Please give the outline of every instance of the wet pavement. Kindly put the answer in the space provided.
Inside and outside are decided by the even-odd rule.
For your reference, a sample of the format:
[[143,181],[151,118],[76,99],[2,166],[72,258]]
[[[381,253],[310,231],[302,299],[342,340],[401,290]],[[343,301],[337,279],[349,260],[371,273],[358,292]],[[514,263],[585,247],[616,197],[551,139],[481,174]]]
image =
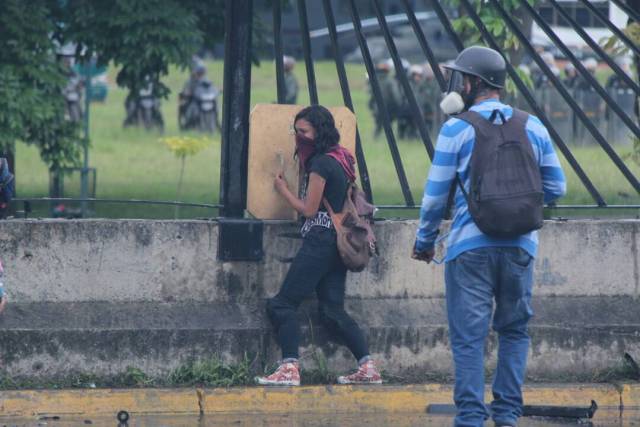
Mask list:
[[[444,415],[408,414],[337,414],[331,415],[321,414],[263,415],[246,414],[241,415],[175,416],[132,415],[127,424],[119,424],[114,414],[113,418],[97,417],[85,417],[79,418],[61,416],[57,419],[50,418],[36,419],[10,419],[0,417],[0,427],[75,427],[84,426],[107,427],[255,427],[379,427],[387,426],[400,427],[428,426],[439,427],[448,427],[452,425],[452,417]],[[623,427],[640,426],[640,411],[627,411],[621,414],[616,410],[607,411],[599,410],[594,420],[575,420],[528,418],[522,418],[519,423],[519,427],[568,426],[610,426]],[[488,422],[487,426],[492,427],[494,423]]]

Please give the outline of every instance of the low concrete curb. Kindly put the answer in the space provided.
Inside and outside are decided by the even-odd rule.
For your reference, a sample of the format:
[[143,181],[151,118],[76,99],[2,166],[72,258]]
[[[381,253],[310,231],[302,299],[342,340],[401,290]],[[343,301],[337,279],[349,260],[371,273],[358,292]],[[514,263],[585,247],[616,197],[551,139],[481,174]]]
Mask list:
[[[0,417],[23,417],[63,415],[89,415],[93,416],[114,415],[122,409],[132,414],[255,414],[305,413],[423,413],[430,403],[451,403],[452,388],[448,385],[428,384],[404,386],[309,386],[293,388],[269,388],[255,387],[220,389],[104,389],[0,391]],[[525,387],[525,403],[533,405],[588,406],[594,399],[601,408],[616,409],[640,409],[640,384],[609,385],[603,384],[544,384]],[[490,400],[490,392],[487,388],[486,400]]]

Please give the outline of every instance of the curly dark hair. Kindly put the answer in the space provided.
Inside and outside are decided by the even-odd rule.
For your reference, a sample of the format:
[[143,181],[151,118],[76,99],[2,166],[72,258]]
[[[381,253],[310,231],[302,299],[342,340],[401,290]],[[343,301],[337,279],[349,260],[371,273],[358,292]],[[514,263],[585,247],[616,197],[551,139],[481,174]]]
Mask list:
[[300,111],[295,117],[294,123],[301,119],[306,120],[312,126],[315,131],[315,154],[324,154],[332,147],[338,144],[340,139],[340,135],[335,125],[334,118],[328,109],[319,105],[311,105]]

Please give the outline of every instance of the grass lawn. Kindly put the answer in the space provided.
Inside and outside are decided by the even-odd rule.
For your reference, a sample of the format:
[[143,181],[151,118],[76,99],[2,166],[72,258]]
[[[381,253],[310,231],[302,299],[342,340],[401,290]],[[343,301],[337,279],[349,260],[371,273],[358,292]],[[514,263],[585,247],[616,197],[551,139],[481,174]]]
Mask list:
[[[112,84],[106,103],[91,104],[91,135],[90,166],[97,168],[97,197],[120,199],[175,200],[180,162],[159,140],[162,136],[139,129],[123,129],[125,91]],[[347,72],[375,198],[376,204],[405,204],[385,138],[373,139],[374,122],[367,106],[368,96],[364,65],[347,64]],[[218,204],[220,152],[220,134],[209,137],[209,146],[197,155],[187,159],[180,201]],[[575,156],[609,204],[640,204],[640,198],[599,146],[573,149]],[[16,150],[16,165],[19,197],[43,197],[48,195],[48,171],[35,148],[20,144]],[[419,204],[429,164],[423,144],[419,140],[401,142],[399,148],[415,202]],[[93,216],[123,218],[174,218],[174,207],[106,204],[95,204]],[[173,90],[168,100],[163,100],[162,109],[166,125],[164,137],[178,135],[177,116],[177,95],[187,78],[187,72],[175,68],[163,81]],[[330,62],[320,62],[315,64],[320,102],[325,105],[343,105],[341,93],[334,64]],[[274,65],[268,61],[263,61],[261,66],[252,68],[252,104],[273,102],[276,98]],[[561,204],[593,204],[592,199],[562,158],[568,178],[568,195],[562,200]],[[299,104],[309,103],[304,65],[300,62],[295,70],[300,86]],[[186,218],[216,216],[217,211],[200,208],[180,208],[179,217]],[[219,61],[208,62],[208,75],[218,87],[222,86],[223,63]],[[48,205],[33,205],[35,216],[48,216]],[[415,211],[392,211],[382,215],[416,217]],[[77,181],[67,183],[68,195],[75,196],[79,194]],[[640,175],[640,167],[629,159],[625,161],[636,176]],[[616,146],[617,153],[624,155],[631,151],[630,146]],[[109,69],[110,83],[115,81],[116,69]]]

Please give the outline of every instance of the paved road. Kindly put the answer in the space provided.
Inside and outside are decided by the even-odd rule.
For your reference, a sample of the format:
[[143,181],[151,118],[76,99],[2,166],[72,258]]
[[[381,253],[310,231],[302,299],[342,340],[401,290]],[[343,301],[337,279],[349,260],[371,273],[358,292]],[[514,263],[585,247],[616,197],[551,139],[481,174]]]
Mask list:
[[[415,427],[419,426],[448,427],[452,425],[452,418],[448,416],[368,414],[337,414],[332,416],[312,414],[297,415],[263,416],[246,414],[242,415],[208,416],[200,418],[196,416],[132,416],[128,423],[128,427],[278,427],[384,427],[388,426],[399,427]],[[520,427],[588,426],[617,427],[625,427],[640,426],[640,411],[628,411],[621,417],[617,411],[601,411],[596,414],[596,419],[591,423],[583,421],[523,418],[519,424]],[[19,420],[0,417],[0,427],[78,427],[82,426],[103,427],[119,427],[116,418],[93,418],[89,417],[79,418],[61,416],[60,419],[45,419]],[[486,426],[493,426],[491,422]]]

